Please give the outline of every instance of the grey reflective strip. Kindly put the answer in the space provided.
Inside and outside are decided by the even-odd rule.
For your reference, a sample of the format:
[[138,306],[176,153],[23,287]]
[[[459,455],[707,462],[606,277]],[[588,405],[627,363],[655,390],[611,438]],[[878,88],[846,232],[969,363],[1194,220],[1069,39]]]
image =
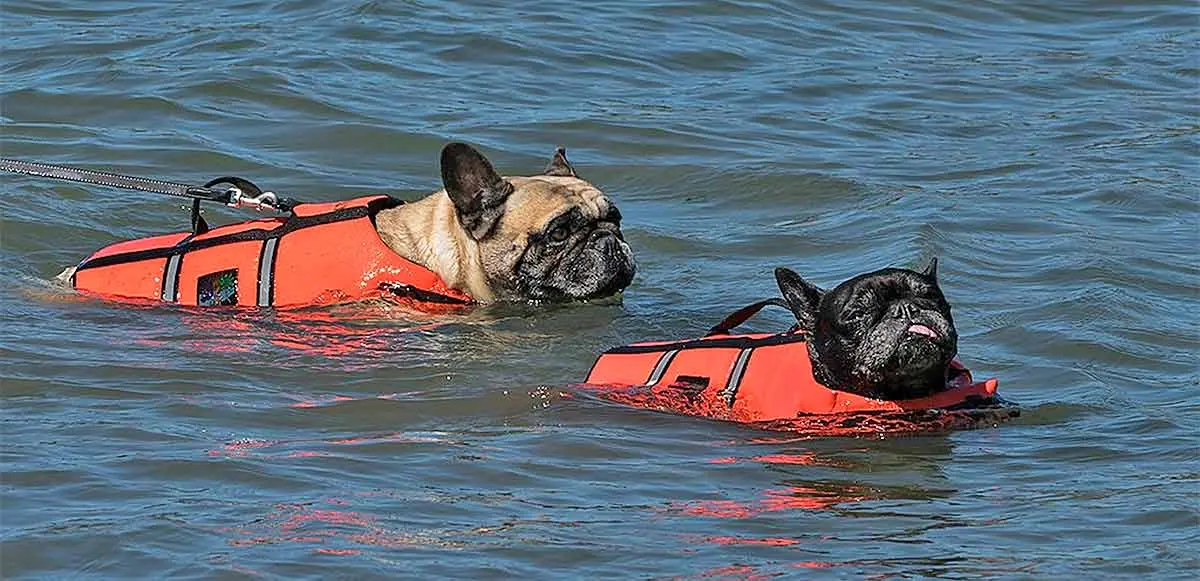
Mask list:
[[174,254],[169,257],[164,274],[162,301],[176,302],[179,270],[182,257],[182,254]]
[[674,357],[678,354],[679,350],[673,350],[665,353],[660,357],[647,382],[646,385],[653,385],[660,381]]
[[732,407],[749,359],[753,351],[753,348],[748,348],[740,351],[734,365],[728,382],[725,388],[721,390],[720,395],[725,401],[728,406]]
[[260,258],[258,282],[258,295],[257,306],[271,306],[272,290],[276,248],[279,241],[279,237],[273,237],[265,240],[263,249]]

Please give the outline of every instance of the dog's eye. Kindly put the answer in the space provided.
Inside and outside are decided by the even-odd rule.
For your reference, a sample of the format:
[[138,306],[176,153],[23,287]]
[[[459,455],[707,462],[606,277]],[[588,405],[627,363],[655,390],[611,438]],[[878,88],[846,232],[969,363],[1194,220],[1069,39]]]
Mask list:
[[570,229],[565,225],[559,225],[550,231],[548,235],[551,241],[558,243],[565,241],[570,235]]
[[844,314],[845,319],[855,321],[867,319],[873,317],[873,313],[871,310],[863,308],[852,308],[845,311]]

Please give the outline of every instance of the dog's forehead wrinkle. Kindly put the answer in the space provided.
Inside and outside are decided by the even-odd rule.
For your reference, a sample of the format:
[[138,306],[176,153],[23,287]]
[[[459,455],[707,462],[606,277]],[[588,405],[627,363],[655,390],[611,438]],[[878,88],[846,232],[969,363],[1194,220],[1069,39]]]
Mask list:
[[583,211],[577,206],[568,206],[565,210],[550,216],[546,223],[545,228],[556,227],[560,225],[565,225],[569,226],[577,220],[585,217]]
[[522,177],[514,178],[517,190],[527,197],[538,199],[545,205],[552,205],[556,202],[577,207],[584,211],[586,217],[599,218],[605,209],[605,194],[593,185],[577,178],[554,176],[539,176],[537,177]]

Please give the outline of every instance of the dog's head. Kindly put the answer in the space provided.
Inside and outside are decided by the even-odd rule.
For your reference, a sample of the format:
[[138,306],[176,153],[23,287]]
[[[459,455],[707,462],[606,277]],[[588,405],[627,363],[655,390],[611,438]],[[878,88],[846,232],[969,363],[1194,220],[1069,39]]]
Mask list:
[[826,292],[785,268],[776,269],[776,278],[785,300],[797,318],[800,328],[810,332],[809,351],[816,379],[826,386],[886,399],[905,399],[923,396],[945,389],[948,364],[957,354],[957,333],[952,320],[951,309],[938,284],[936,257],[923,272],[897,268],[887,268],[855,277]]
[[441,171],[446,193],[453,203],[459,224],[478,245],[484,275],[498,300],[564,301],[593,299],[614,295],[629,285],[635,273],[635,265],[630,247],[624,240],[620,227],[621,214],[609,198],[594,185],[578,177],[563,148],[558,149],[542,175],[523,177],[501,177],[482,154],[466,144],[452,143],[444,148],[441,155]]

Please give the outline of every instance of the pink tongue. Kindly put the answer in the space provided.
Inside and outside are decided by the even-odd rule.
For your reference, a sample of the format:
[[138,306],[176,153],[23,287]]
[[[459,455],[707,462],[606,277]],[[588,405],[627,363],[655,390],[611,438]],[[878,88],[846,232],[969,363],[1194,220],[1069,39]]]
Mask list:
[[932,329],[922,324],[913,324],[908,328],[908,332],[927,336],[933,338],[938,338],[938,333]]

